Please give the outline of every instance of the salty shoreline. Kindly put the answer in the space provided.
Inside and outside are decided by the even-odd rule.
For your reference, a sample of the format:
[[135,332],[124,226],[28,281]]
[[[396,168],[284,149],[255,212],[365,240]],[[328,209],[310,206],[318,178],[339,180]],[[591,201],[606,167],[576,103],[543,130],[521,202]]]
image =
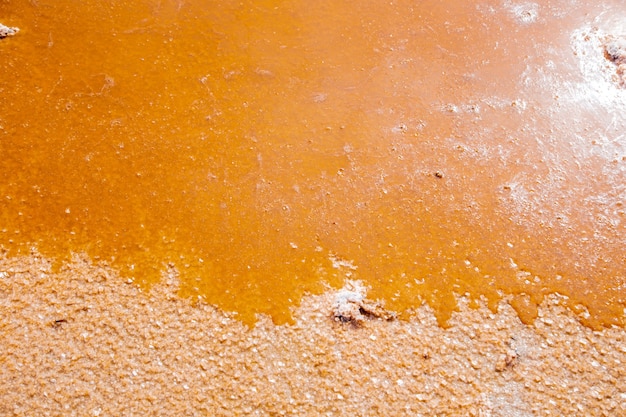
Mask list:
[[0,408],[1,415],[461,415],[490,416],[569,415],[626,415],[626,331],[616,327],[597,332],[581,325],[561,303],[559,296],[550,296],[541,306],[534,327],[522,324],[511,307],[503,301],[496,315],[483,306],[473,309],[462,299],[448,329],[440,328],[428,307],[419,307],[409,321],[368,318],[357,326],[333,320],[336,292],[306,297],[294,311],[295,325],[276,326],[264,315],[253,329],[213,307],[178,297],[176,271],[171,271],[148,293],[129,283],[112,270],[78,258],[55,273],[47,259],[34,255],[22,258],[0,258],[1,335]]

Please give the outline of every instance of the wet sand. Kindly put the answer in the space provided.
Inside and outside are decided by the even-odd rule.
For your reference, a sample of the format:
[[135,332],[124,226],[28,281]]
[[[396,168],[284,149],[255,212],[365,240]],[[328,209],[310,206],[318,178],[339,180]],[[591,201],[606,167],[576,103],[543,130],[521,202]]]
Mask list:
[[0,258],[0,364],[0,414],[8,416],[61,415],[99,416],[126,415],[384,415],[458,415],[481,416],[582,415],[613,416],[626,415],[626,334],[621,327],[595,331],[581,325],[571,311],[563,307],[563,297],[551,296],[541,305],[534,326],[523,325],[511,307],[503,301],[495,315],[483,305],[472,309],[462,298],[446,329],[440,328],[428,307],[418,308],[408,321],[379,319],[367,314],[358,326],[333,319],[336,308],[336,290],[305,298],[294,312],[295,324],[276,326],[264,315],[253,329],[211,306],[179,297],[176,270],[169,270],[162,281],[148,292],[123,279],[111,269],[78,257],[54,273],[50,262],[36,254],[26,258]]

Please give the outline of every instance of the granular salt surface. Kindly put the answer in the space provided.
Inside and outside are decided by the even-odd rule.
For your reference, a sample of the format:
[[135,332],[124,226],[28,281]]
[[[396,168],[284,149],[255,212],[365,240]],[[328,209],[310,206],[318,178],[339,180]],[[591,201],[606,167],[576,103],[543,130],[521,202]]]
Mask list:
[[176,272],[172,270],[148,293],[129,283],[112,270],[78,257],[54,273],[49,261],[35,254],[26,258],[0,258],[0,416],[70,416],[161,415],[210,416],[253,415],[361,416],[430,415],[507,416],[589,415],[606,416],[626,415],[626,356],[625,331],[617,327],[595,332],[581,325],[557,295],[547,298],[533,327],[522,324],[508,304],[502,302],[496,315],[483,306],[474,309],[461,299],[459,312],[453,315],[448,329],[440,328],[428,307],[417,309],[409,321],[365,318],[356,325],[335,320],[332,311],[337,305],[336,290],[320,296],[307,296],[294,312],[295,324],[277,326],[264,316],[253,329],[213,307],[178,297]]

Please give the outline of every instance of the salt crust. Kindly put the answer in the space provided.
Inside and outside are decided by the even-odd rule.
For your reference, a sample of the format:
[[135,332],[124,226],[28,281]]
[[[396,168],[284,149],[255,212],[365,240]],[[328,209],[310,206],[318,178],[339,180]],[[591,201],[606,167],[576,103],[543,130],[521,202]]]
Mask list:
[[177,297],[176,271],[172,270],[148,294],[107,268],[77,257],[57,273],[51,272],[51,263],[35,254],[27,258],[0,258],[0,411],[2,416],[110,416],[119,415],[184,416],[279,415],[319,416],[342,415],[361,416],[430,415],[504,416],[565,415],[609,416],[626,415],[626,348],[624,328],[613,328],[598,332],[582,326],[561,304],[559,296],[548,297],[534,326],[523,325],[508,304],[502,303],[496,315],[483,306],[471,309],[466,300],[460,300],[460,311],[452,316],[449,330],[438,327],[431,311],[426,306],[416,310],[409,321],[376,319],[364,320],[359,327],[333,320],[332,308],[337,305],[336,291],[306,298],[294,312],[295,325],[276,326],[265,316],[252,329],[214,307]]

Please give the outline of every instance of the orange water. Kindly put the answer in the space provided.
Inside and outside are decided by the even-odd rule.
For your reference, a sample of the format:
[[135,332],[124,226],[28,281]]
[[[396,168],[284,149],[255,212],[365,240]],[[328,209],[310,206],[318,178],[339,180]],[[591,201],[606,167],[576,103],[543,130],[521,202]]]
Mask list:
[[256,313],[268,313],[278,323],[290,321],[290,310],[305,292],[319,292],[353,278],[371,287],[368,297],[384,299],[388,308],[402,311],[428,302],[443,325],[454,311],[458,294],[485,299],[493,309],[502,297],[512,295],[512,303],[524,321],[531,322],[544,295],[555,292],[565,295],[572,309],[590,326],[623,325],[626,300],[626,239],[623,204],[626,198],[626,93],[612,78],[613,64],[605,59],[601,43],[605,35],[623,36],[626,11],[619,0],[590,5],[582,1],[326,1],[105,1],[32,0],[0,2],[0,23],[21,28],[17,36],[0,40],[0,243],[10,254],[29,253],[31,247],[61,260],[78,251],[110,264],[145,286],[156,281],[169,263],[180,271],[184,295],[198,296],[253,323]]

